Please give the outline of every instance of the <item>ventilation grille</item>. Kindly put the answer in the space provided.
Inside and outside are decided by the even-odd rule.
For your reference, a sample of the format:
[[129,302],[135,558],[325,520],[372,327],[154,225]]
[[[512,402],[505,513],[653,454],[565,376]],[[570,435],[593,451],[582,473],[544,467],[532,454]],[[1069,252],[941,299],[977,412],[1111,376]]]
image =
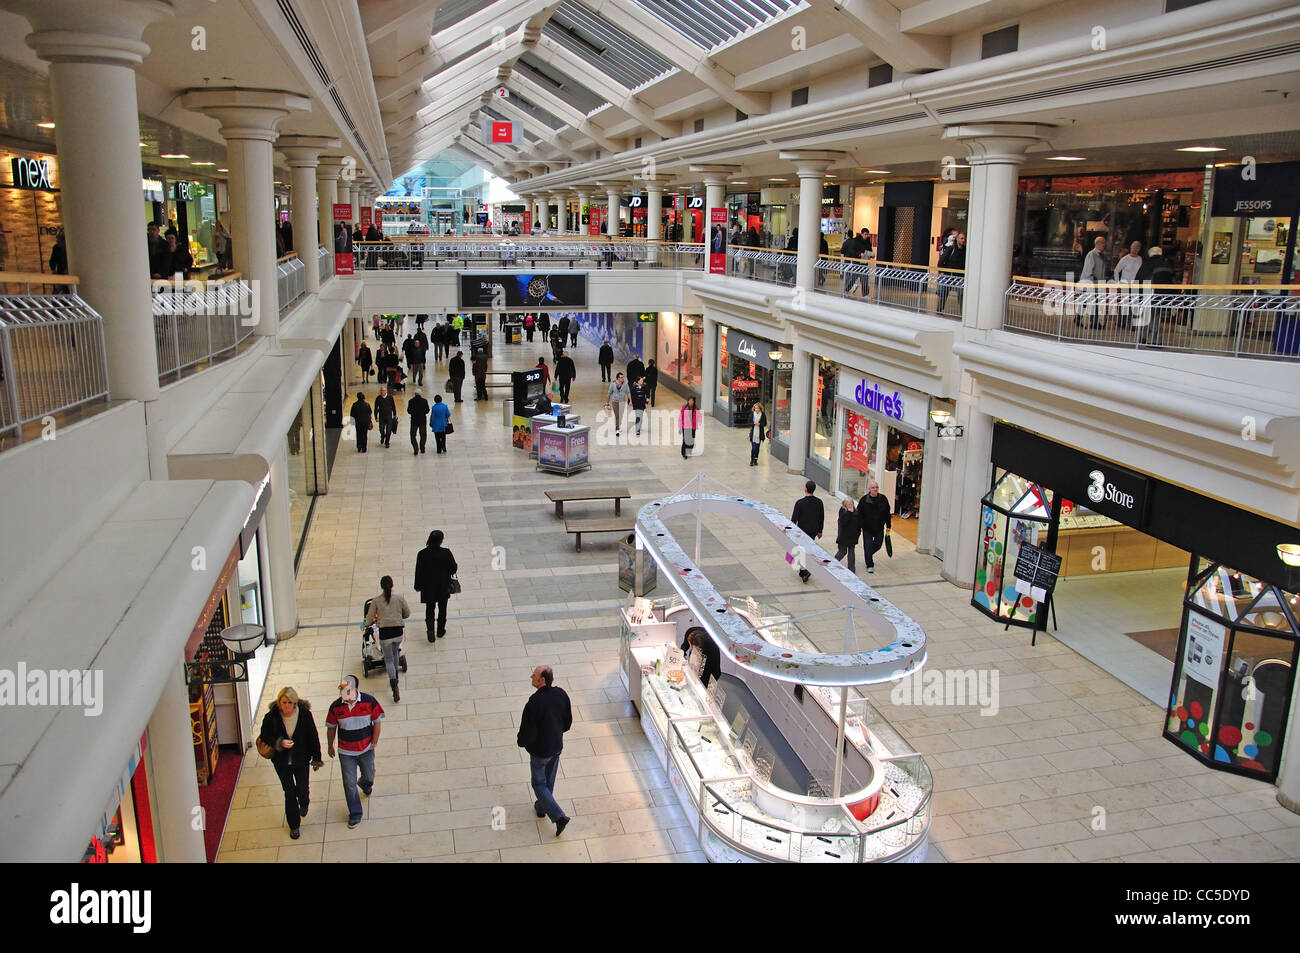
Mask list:
[[829,135],[839,135],[896,124],[923,120],[928,117],[924,111],[901,116],[861,123],[856,123],[823,130],[819,129],[772,139],[772,143],[782,143]]
[[1151,80],[1191,74],[1300,53],[1300,42],[1186,66],[1173,67],[1141,74],[1134,74],[1055,88],[1027,95],[1008,97],[938,109],[937,114],[943,115],[1050,98],[1062,94],[1104,89]]
[[369,165],[375,166],[373,157],[336,89],[333,81],[325,67],[315,46],[298,18],[290,0],[277,0],[278,6],[288,25],[297,38],[321,82],[325,87],[340,116],[348,128],[359,150],[365,157]]

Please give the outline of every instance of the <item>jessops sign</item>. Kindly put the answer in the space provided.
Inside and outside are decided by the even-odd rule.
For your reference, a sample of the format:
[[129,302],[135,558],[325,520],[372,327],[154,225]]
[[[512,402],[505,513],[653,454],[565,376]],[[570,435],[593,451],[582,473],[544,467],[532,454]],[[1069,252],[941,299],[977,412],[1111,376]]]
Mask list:
[[857,405],[854,409],[877,418],[884,418],[886,422],[914,435],[923,437],[927,436],[929,404],[928,396],[918,391],[864,375],[856,375],[847,370],[839,375],[837,383],[838,396],[845,402]]

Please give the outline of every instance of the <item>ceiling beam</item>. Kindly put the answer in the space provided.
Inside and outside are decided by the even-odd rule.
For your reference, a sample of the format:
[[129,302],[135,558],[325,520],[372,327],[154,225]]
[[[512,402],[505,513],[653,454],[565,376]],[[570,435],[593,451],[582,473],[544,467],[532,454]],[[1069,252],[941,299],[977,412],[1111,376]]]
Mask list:
[[418,19],[426,22],[430,32],[437,9],[446,0],[359,0],[358,5],[366,43],[372,44],[397,31],[412,25],[410,21]]
[[538,119],[530,115],[507,99],[493,97],[488,107],[502,114],[506,118],[527,126],[544,142],[548,143],[561,155],[575,163],[581,161],[576,154],[572,153],[554,130]]
[[621,0],[579,0],[587,7],[610,22],[617,24],[685,73],[692,76],[732,106],[750,115],[767,114],[772,106],[770,94],[742,92],[736,89],[735,76],[710,60],[706,52],[639,5]]
[[665,138],[678,137],[681,133],[680,124],[667,123],[657,119],[651,108],[637,99],[631,90],[548,37],[542,36],[537,45],[537,52],[547,63],[599,95],[603,95],[612,105],[638,120],[645,126]]
[[808,0],[812,9],[838,25],[842,31],[853,36],[867,48],[893,66],[897,72],[916,73],[947,68],[951,57],[951,42],[949,37],[913,35],[901,31],[901,11],[885,0]]
[[515,69],[506,85],[548,112],[567,123],[576,132],[588,137],[598,146],[610,152],[619,152],[621,147],[604,135],[604,131],[579,110],[520,71]]

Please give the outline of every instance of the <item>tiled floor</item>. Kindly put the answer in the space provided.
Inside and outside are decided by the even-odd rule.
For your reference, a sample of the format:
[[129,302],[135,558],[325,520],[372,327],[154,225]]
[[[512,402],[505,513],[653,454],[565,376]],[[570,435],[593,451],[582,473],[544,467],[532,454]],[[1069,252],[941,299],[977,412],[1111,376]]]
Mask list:
[[[415,557],[430,530],[440,527],[459,563],[464,592],[455,598],[448,638],[429,646],[420,621],[409,626],[401,703],[393,703],[381,671],[362,681],[388,710],[377,760],[377,782],[362,825],[350,831],[335,762],[313,775],[313,802],[299,841],[289,840],[278,782],[270,764],[248,753],[219,857],[220,861],[699,861],[703,858],[651,752],[617,675],[616,537],[592,536],[578,554],[542,493],[564,478],[538,474],[530,458],[510,447],[499,402],[473,403],[472,386],[456,411],[448,455],[412,457],[403,427],[387,451],[373,437],[368,455],[341,446],[327,497],[319,498],[298,579],[301,632],[274,653],[265,702],[286,683],[314,702],[319,728],[342,673],[359,672],[359,611],[386,572],[409,597]],[[931,856],[954,861],[1117,861],[1292,860],[1300,858],[1300,818],[1278,807],[1269,785],[1208,770],[1160,737],[1161,709],[1049,635],[1031,648],[1024,630],[1004,631],[969,607],[969,593],[938,580],[938,563],[899,538],[894,559],[881,559],[872,583],[926,628],[931,668],[997,669],[1000,710],[990,718],[974,707],[894,706],[885,687],[870,693],[888,719],[926,756],[935,776]],[[591,470],[569,481],[629,485],[632,507],[681,486],[700,471],[749,494],[787,507],[802,493],[802,480],[769,457],[750,469],[744,435],[709,420],[701,434],[698,457],[686,462],[674,446],[610,445],[596,427]],[[538,663],[550,663],[575,704],[575,725],[567,737],[556,794],[574,819],[562,837],[532,815],[526,756],[514,743],[519,712],[531,691],[529,672]],[[784,560],[751,532],[711,520],[704,535],[704,566],[721,590],[777,602],[796,614],[829,607],[823,591],[800,586]],[[579,377],[572,396],[586,423],[594,423],[601,403],[594,348],[584,341],[577,350]],[[1155,627],[1071,610],[1062,626],[1131,631]],[[497,359],[494,370],[532,365],[541,349],[524,345]],[[828,623],[817,635],[842,646],[843,629]],[[659,407],[675,413],[681,401],[661,386]],[[607,502],[583,506],[602,513]]]

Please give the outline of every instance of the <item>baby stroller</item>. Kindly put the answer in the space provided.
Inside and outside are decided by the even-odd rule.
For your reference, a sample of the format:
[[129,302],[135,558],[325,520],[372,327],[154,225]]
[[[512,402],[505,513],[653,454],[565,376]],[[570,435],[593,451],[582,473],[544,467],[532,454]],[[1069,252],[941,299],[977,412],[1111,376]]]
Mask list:
[[[362,650],[363,676],[368,677],[371,669],[385,670],[385,662],[379,642],[377,623],[363,621],[362,630],[363,643]],[[404,651],[399,655],[399,666],[402,673],[407,672],[407,661]],[[370,617],[371,600],[367,600],[363,609],[363,619]]]
[[406,375],[402,368],[398,365],[393,365],[390,371],[389,380],[389,389],[393,392],[405,392],[405,383]]

